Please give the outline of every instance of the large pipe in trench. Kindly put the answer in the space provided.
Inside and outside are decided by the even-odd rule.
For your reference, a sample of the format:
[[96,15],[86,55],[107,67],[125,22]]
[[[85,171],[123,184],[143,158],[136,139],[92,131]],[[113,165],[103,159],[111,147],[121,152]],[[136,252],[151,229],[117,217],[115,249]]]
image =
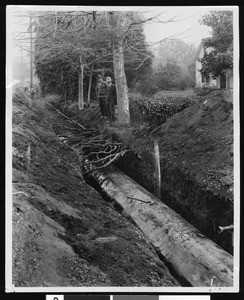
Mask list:
[[173,267],[178,274],[182,276],[195,287],[228,287],[233,286],[233,257],[204,235],[174,211],[163,203],[163,195],[161,196],[162,202],[157,198],[115,167],[110,166],[109,168],[95,171],[91,175],[110,199],[112,199],[122,207],[124,213],[132,218],[137,225],[144,233],[152,245],[157,249]]

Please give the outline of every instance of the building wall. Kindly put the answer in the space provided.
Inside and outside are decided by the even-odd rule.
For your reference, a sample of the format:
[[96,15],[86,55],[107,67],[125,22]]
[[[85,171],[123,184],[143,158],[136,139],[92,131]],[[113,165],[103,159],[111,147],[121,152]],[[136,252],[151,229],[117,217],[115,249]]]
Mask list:
[[232,89],[233,89],[233,74],[231,74],[231,75],[227,77],[227,88]]
[[211,79],[210,84],[210,86],[217,86],[217,79]]
[[[203,45],[202,45],[198,56],[196,60],[196,86],[201,86],[205,85],[210,86],[216,86],[216,80],[212,79],[211,78],[207,84],[206,79],[202,79],[202,75],[200,71],[197,70],[201,69],[202,65],[198,60],[199,58],[203,58],[204,54],[204,49]],[[206,50],[209,52],[211,50],[210,48]]]
[[[226,89],[232,89],[233,87],[233,74],[232,74],[226,77]],[[218,78],[216,80],[216,87],[219,88],[221,87],[220,82],[220,76],[218,76]]]
[[196,60],[196,86],[201,86],[203,84],[202,81],[202,76],[200,72],[200,71],[197,70],[201,69],[202,65],[201,64],[198,60],[198,59],[203,57],[204,53],[204,50],[202,46],[199,54]]
[[[202,79],[202,75],[200,71],[198,71],[202,66],[198,59],[203,57],[204,55],[204,48],[202,44],[198,56],[196,60],[196,73],[195,77],[196,81],[196,86],[215,86],[218,88],[220,88],[220,76],[219,76],[215,79],[210,78],[208,83],[207,81],[206,83],[206,78]],[[233,74],[226,78],[226,88],[233,88]],[[211,48],[209,48],[208,47],[207,52],[211,52]]]
[[218,76],[216,80],[216,87],[219,88],[220,88],[220,76]]

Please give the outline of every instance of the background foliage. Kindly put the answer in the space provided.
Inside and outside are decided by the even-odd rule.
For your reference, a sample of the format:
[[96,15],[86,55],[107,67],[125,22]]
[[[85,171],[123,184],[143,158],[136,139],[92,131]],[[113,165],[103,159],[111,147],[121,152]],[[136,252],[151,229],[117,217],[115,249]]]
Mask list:
[[233,11],[213,11],[209,14],[203,16],[201,23],[210,27],[212,36],[203,40],[204,47],[212,50],[210,52],[206,52],[204,56],[200,61],[202,64],[202,69],[199,71],[206,77],[212,76],[215,80],[219,75],[227,74],[231,72],[233,68]]
[[149,98],[138,96],[131,95],[130,100],[130,106],[131,116],[132,120],[138,120],[139,115],[142,123],[146,122],[151,130],[161,125],[169,118],[183,110],[188,107],[196,103],[197,99],[196,95],[176,95],[172,96],[162,95],[159,100],[157,97],[153,98]]
[[[77,56],[82,55],[85,62],[83,83],[84,85],[84,96],[87,97],[90,73],[92,72],[92,86],[91,90],[93,100],[95,97],[95,88],[97,75],[101,73],[104,77],[109,76],[114,80],[112,45],[109,38],[110,34],[105,28],[101,29],[104,20],[102,15],[94,21],[92,16],[76,16],[76,25],[72,25],[72,21],[71,16],[61,15],[58,16],[58,21],[56,21],[57,16],[51,14],[45,16],[40,20],[44,25],[36,27],[35,58],[36,74],[40,80],[41,88],[44,94],[50,92],[57,93],[70,100],[77,100],[78,90],[78,80],[79,64]],[[128,86],[135,87],[136,83],[145,79],[151,71],[151,67],[153,54],[147,49],[142,24],[138,26],[132,27],[125,36],[124,48],[125,68]],[[74,36],[74,41],[70,38],[69,29],[72,34],[84,23],[87,28],[77,32],[78,37]],[[62,32],[54,36],[53,32],[58,28]],[[138,18],[139,22],[141,17],[133,12],[133,18]],[[55,28],[54,22],[57,23]],[[129,17],[131,12],[128,12]],[[75,44],[75,37],[77,40]]]

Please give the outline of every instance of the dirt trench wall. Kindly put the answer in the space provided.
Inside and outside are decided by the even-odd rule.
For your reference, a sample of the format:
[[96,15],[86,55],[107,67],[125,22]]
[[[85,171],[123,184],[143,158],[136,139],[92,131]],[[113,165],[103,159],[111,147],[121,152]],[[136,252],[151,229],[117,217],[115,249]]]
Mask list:
[[212,191],[208,190],[203,186],[199,186],[195,180],[193,175],[189,174],[185,174],[178,168],[173,165],[165,159],[161,159],[161,170],[163,186],[163,190],[168,205],[179,212],[183,217],[209,237],[215,241],[228,252],[232,253],[232,238],[231,233],[220,234],[218,231],[218,226],[223,226],[233,224],[233,204],[222,196],[214,194]]
[[105,169],[93,172],[91,175],[99,184],[101,188],[110,198],[123,208],[123,213],[131,217],[131,218],[143,232],[154,247],[158,250],[180,275],[184,278],[193,286],[231,286],[233,283],[233,257],[222,249],[217,246],[214,242],[207,238],[166,205],[119,170],[113,167],[109,167]]
[[[84,182],[79,166],[80,162],[77,154],[56,136],[68,132],[66,120],[47,104],[53,97],[36,99],[31,107],[27,106],[25,98],[17,97],[13,99],[13,166],[12,170],[13,188],[13,210],[12,269],[13,285],[20,287],[55,286],[83,287],[85,290],[101,286],[113,287],[116,291],[117,286],[148,287],[155,288],[180,286],[163,263],[158,266],[158,257],[155,251],[141,232],[107,203],[102,198],[95,190]],[[29,166],[28,163],[28,148],[29,150]]]
[[[219,233],[217,226],[223,226],[233,224],[233,207],[232,203],[223,197],[214,194],[203,186],[199,186],[194,179],[194,175],[185,173],[165,158],[161,158],[160,164],[161,166],[161,178],[162,182],[161,195],[164,195],[164,202],[168,205],[194,226],[214,241],[224,249],[230,253],[232,253],[232,237],[231,233]],[[154,195],[157,190],[153,155],[147,152],[138,157],[137,153],[129,152],[117,162],[116,166]]]

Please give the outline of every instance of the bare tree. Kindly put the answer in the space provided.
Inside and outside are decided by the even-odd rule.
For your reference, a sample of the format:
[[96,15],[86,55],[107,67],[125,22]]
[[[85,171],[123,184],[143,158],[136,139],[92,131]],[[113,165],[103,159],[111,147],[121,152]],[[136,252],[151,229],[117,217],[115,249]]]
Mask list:
[[[90,79],[88,91],[89,99],[90,97],[92,73],[97,71],[94,67],[98,61],[104,63],[112,56],[117,93],[118,105],[118,122],[127,124],[131,123],[130,122],[128,88],[125,73],[125,50],[131,49],[130,55],[126,56],[128,67],[138,60],[138,64],[133,64],[133,68],[137,70],[151,57],[144,49],[140,49],[140,39],[144,37],[138,38],[138,34],[137,29],[142,26],[146,22],[153,22],[158,21],[159,14],[146,19],[141,16],[138,12],[123,12],[119,11],[101,12],[86,11],[58,12],[47,11],[36,13],[32,18],[35,23],[35,52],[36,60],[43,64],[48,64],[55,60],[55,58],[68,63],[77,74],[79,79],[78,103],[79,109],[83,109],[84,105],[83,86],[84,71],[90,70]],[[133,53],[140,53],[140,58],[133,54]]]
[[130,122],[129,104],[128,89],[127,84],[124,67],[124,39],[125,33],[129,28],[128,20],[126,18],[125,13],[121,12],[109,12],[109,23],[112,29],[113,60],[117,92],[118,104],[118,122],[129,124]]
[[140,40],[134,38],[137,36],[137,29],[142,26],[145,22],[153,21],[158,18],[160,14],[158,14],[147,19],[143,18],[138,12],[126,11],[128,12],[118,11],[111,11],[107,13],[108,17],[108,23],[110,27],[111,33],[112,48],[113,54],[113,59],[114,71],[116,83],[118,104],[118,119],[119,123],[129,124],[130,122],[129,103],[128,90],[126,78],[125,73],[125,58],[124,60],[125,43],[127,43],[132,50],[141,54],[143,58],[141,58],[138,64],[137,69],[148,59],[152,57],[145,52],[141,51],[138,45],[140,44]]
[[58,12],[51,14],[43,14],[39,15],[37,32],[38,32],[35,44],[36,54],[37,60],[48,63],[50,62],[56,57],[69,63],[73,69],[77,72],[79,80],[78,91],[78,106],[80,110],[84,108],[84,92],[83,85],[84,69],[91,64],[95,55],[94,42],[96,35],[96,29],[97,27],[92,18],[92,13],[81,14],[80,12],[74,12],[70,13],[64,12]]

